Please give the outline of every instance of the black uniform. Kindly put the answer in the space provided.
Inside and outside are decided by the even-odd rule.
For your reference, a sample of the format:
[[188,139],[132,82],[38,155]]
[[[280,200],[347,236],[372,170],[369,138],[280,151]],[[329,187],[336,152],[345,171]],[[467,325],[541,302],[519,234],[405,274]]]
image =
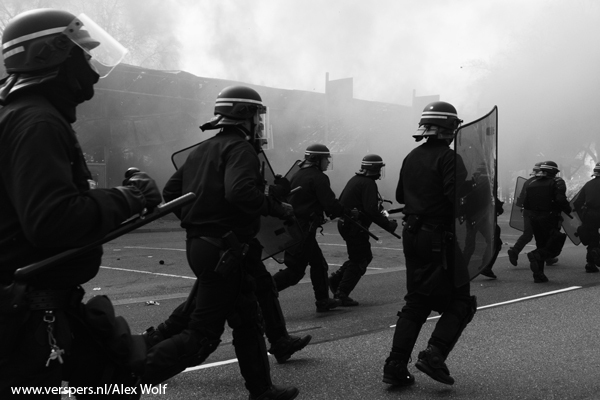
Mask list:
[[[118,189],[89,189],[91,174],[86,165],[82,151],[71,125],[75,120],[75,103],[58,84],[51,83],[20,90],[10,96],[8,103],[0,111],[0,284],[4,287],[12,282],[15,270],[72,248],[83,246],[101,238],[130,216],[143,210],[143,203],[130,204]],[[74,386],[102,384],[103,375],[110,351],[96,343],[96,332],[87,319],[92,305],[82,306],[83,289],[79,285],[89,281],[98,273],[103,248],[99,246],[36,276],[28,284],[28,313],[21,315],[0,313],[0,394],[10,386],[32,386],[59,387],[64,379]],[[49,361],[50,348],[50,336],[55,337],[57,347],[66,352],[62,354],[64,364],[56,360]],[[102,313],[111,312],[113,305],[103,296],[94,309]],[[115,376],[110,378],[112,383],[117,383]]]
[[337,297],[343,299],[348,297],[366,271],[373,257],[368,233],[358,227],[348,219],[352,218],[365,228],[369,227],[373,222],[387,231],[393,231],[398,224],[393,223],[381,213],[381,200],[375,180],[378,176],[368,176],[358,173],[349,180],[341,194],[339,201],[345,209],[358,210],[358,217],[346,216],[338,221],[338,229],[346,244],[349,259],[335,272],[329,278],[330,285]]
[[567,236],[560,232],[562,219],[561,212],[570,213],[571,208],[566,196],[566,185],[563,179],[555,176],[538,176],[526,188],[524,200],[524,209],[528,210],[532,229],[536,242],[536,250],[528,253],[528,257],[535,282],[540,283],[549,281],[544,273],[544,263],[559,254]]
[[[429,340],[429,347],[435,346],[441,359],[440,369],[447,369],[443,363],[476,311],[475,298],[471,296],[469,283],[457,288],[454,285],[454,263],[456,247],[452,237],[454,217],[455,181],[455,156],[447,141],[432,138],[409,153],[403,162],[395,200],[404,205],[405,221],[403,232],[403,243],[407,275],[407,293],[405,297],[406,304],[398,314],[399,318],[395,330],[392,348],[388,362],[398,360],[406,365],[410,357],[422,326],[432,310],[442,314],[435,327]],[[459,172],[465,168],[461,161],[456,163]],[[425,352],[420,352],[419,359],[423,358]]]
[[587,246],[586,261],[586,271],[591,272],[597,272],[600,265],[600,237],[599,233],[600,225],[600,177],[595,177],[584,185],[573,205],[575,209],[581,217],[582,224],[578,229],[579,236],[583,244]]
[[221,238],[231,231],[241,244],[248,244],[251,254],[261,249],[255,237],[260,226],[260,215],[272,214],[272,206],[264,193],[264,184],[256,151],[245,138],[245,134],[239,127],[227,126],[213,137],[201,143],[188,157],[186,161],[166,184],[163,193],[166,202],[188,192],[194,192],[197,197],[194,202],[182,208],[178,215],[187,234],[186,249],[189,264],[197,279],[196,303],[186,329],[150,348],[144,381],[150,383],[158,383],[180,372],[187,367],[201,363],[216,349],[227,322],[233,331],[233,342],[241,373],[245,380],[246,387],[253,397],[262,394],[272,386],[268,361],[257,299],[255,295],[255,282],[247,270],[253,268],[252,257],[240,257],[230,272],[224,275],[215,270],[224,251],[230,249],[230,245]]
[[329,299],[328,278],[328,265],[316,240],[316,231],[324,223],[324,213],[334,218],[343,215],[343,208],[336,198],[331,188],[328,176],[316,165],[310,165],[302,168],[295,173],[290,181],[292,190],[300,185],[302,188],[291,194],[288,200],[291,205],[302,229],[306,236],[300,244],[284,252],[284,261],[286,268],[277,272],[273,277],[279,292],[298,283],[305,274],[306,267],[310,265],[310,275],[316,300],[318,304]]

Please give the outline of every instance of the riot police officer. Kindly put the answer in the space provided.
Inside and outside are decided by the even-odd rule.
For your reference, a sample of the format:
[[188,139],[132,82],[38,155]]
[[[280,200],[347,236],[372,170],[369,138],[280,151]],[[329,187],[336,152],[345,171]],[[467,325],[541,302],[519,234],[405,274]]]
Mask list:
[[[121,60],[126,50],[88,17],[53,9],[35,9],[18,15],[8,22],[2,36],[4,64],[9,75],[0,82],[0,166],[3,175],[0,181],[0,294],[0,374],[0,398],[11,396],[10,387],[60,387],[64,380],[73,388],[114,384],[134,385],[139,372],[125,366],[135,356],[125,320],[116,316],[108,297],[97,296],[85,304],[81,303],[84,292],[80,285],[90,280],[99,272],[103,247],[98,246],[39,273],[26,281],[24,300],[20,302],[23,311],[9,312],[7,303],[18,299],[7,292],[22,283],[13,279],[15,270],[70,250],[97,242],[129,217],[161,204],[161,195],[155,183],[146,173],[133,174],[126,186],[107,189],[90,189],[88,182],[92,177],[72,126],[76,119],[76,106],[93,97],[95,83]],[[122,328],[124,342],[113,339],[115,325]],[[114,344],[124,347],[116,353]],[[105,56],[118,55],[111,59]]]
[[[533,238],[533,233],[529,217],[529,212],[522,208],[523,226],[523,232],[519,237],[513,246],[508,249],[507,254],[508,252],[509,261],[513,266],[517,266],[519,254],[524,248]],[[536,162],[532,170],[531,177],[525,181],[516,199],[516,205],[523,208],[524,195],[526,189],[532,181],[536,179],[536,175],[540,170],[540,166],[543,162]],[[546,261],[546,265],[554,265],[559,259],[555,257]]]
[[[380,179],[385,165],[381,157],[375,154],[368,154],[362,159],[360,169],[347,183],[340,196],[340,202],[345,209],[350,209],[351,213],[338,220],[338,230],[345,241],[349,259],[336,271],[329,276],[329,284],[335,298],[341,300],[341,306],[356,306],[360,303],[348,296],[356,286],[361,278],[366,272],[367,268],[373,257],[368,234],[366,230],[373,222],[389,232],[394,232],[398,225],[395,220],[389,219],[382,214],[382,199],[378,191],[376,180]],[[361,228],[356,224],[360,224]]]
[[[311,144],[306,148],[304,161],[300,165],[300,169],[291,177],[290,182],[292,193],[288,199],[293,208],[300,225],[305,234],[303,241],[299,244],[285,251],[284,256],[284,261],[286,268],[279,271],[273,276],[277,288],[280,292],[291,286],[296,285],[302,278],[308,265],[310,265],[310,276],[316,301],[317,312],[326,312],[338,306],[340,302],[329,297],[328,278],[328,265],[318,244],[316,238],[317,229],[324,223],[324,213],[333,218],[343,215],[343,209],[331,188],[328,176],[324,172],[329,168],[331,156],[329,149],[324,144]],[[301,188],[294,191],[297,187]]]
[[241,372],[251,399],[293,399],[299,394],[296,387],[277,387],[272,384],[259,307],[255,292],[256,281],[248,271],[253,268],[253,254],[260,253],[260,245],[255,237],[259,230],[261,215],[270,215],[286,219],[294,215],[292,209],[266,195],[258,155],[264,143],[262,117],[266,109],[259,94],[253,89],[243,86],[230,86],[220,92],[216,100],[213,119],[202,126],[203,130],[220,129],[216,135],[200,144],[189,155],[184,163],[167,182],[163,191],[164,198],[168,201],[188,192],[195,192],[197,200],[176,213],[186,231],[186,250],[188,262],[197,279],[195,303],[187,328],[150,348],[143,382],[154,384],[164,381],[188,367],[202,363],[217,347],[227,321],[233,332],[233,343]]
[[592,179],[585,184],[578,195],[573,204],[574,208],[580,216],[583,224],[577,230],[582,243],[587,246],[585,271],[589,273],[594,273],[599,272],[598,266],[600,266],[600,234],[599,236],[600,223],[600,163],[597,163],[593,170]]
[[533,181],[526,187],[523,208],[528,211],[532,229],[536,242],[536,250],[527,253],[535,284],[549,282],[544,272],[544,266],[547,260],[557,256],[560,252],[566,239],[566,234],[560,232],[562,219],[561,212],[570,213],[571,207],[566,197],[566,185],[563,179],[555,175],[559,172],[557,164],[552,161],[544,161],[540,166],[540,170]]
[[399,313],[392,344],[392,348],[384,366],[383,382],[395,385],[410,385],[414,383],[414,377],[408,370],[407,366],[422,326],[432,310],[442,313],[428,341],[427,348],[419,353],[416,367],[434,380],[450,385],[454,383],[445,361],[466,326],[474,316],[476,309],[475,297],[470,295],[470,282],[455,288],[453,276],[456,268],[466,268],[465,264],[455,265],[455,243],[453,235],[455,191],[466,178],[466,170],[461,158],[457,159],[450,145],[461,122],[453,105],[441,101],[428,104],[422,113],[417,134],[412,136],[418,141],[426,139],[425,143],[412,150],[403,161],[396,193],[396,200],[404,206],[403,248],[405,257],[407,278],[407,292],[404,298],[406,303]]

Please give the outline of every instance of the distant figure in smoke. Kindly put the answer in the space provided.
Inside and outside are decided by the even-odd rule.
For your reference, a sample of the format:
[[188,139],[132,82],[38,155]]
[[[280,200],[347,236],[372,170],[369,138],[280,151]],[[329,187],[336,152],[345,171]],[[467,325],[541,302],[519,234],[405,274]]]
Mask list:
[[[316,312],[327,312],[340,305],[340,301],[329,297],[328,276],[328,265],[318,244],[316,237],[317,230],[324,222],[324,213],[333,218],[339,217],[344,214],[343,207],[339,202],[331,188],[328,176],[324,172],[329,168],[331,156],[329,149],[324,144],[312,144],[306,148],[304,161],[300,165],[300,169],[291,177],[290,181],[292,192],[288,200],[291,205],[302,229],[307,234],[301,243],[285,251],[284,256],[285,269],[278,271],[273,277],[279,292],[297,284],[305,274],[306,268],[310,264],[310,276],[316,301]],[[293,191],[296,187],[301,187],[301,190]]]
[[[524,228],[523,232],[512,247],[508,248],[508,252],[509,261],[513,266],[517,266],[519,254],[524,248],[533,238],[533,233],[530,222],[528,210],[522,209],[522,213]],[[530,178],[523,184],[521,191],[516,198],[516,205],[519,207],[523,207],[524,196],[526,189],[532,181],[536,179],[536,175],[540,170],[540,166],[543,162],[539,162],[534,165]],[[554,257],[546,261],[546,265],[550,266],[558,262],[558,258]]]
[[595,273],[599,272],[598,266],[600,266],[600,236],[599,232],[600,226],[600,163],[597,163],[593,170],[592,179],[585,184],[578,195],[574,203],[574,208],[578,213],[582,221],[582,224],[577,231],[583,245],[587,246],[586,261],[585,271],[589,273]]
[[399,386],[413,385],[415,378],[407,369],[411,354],[423,325],[433,310],[442,314],[433,330],[426,349],[419,353],[416,367],[433,379],[445,384],[452,385],[454,381],[445,362],[467,325],[472,319],[477,309],[475,296],[470,295],[470,281],[456,288],[454,282],[455,268],[466,268],[466,263],[455,263],[455,252],[459,250],[453,234],[454,228],[455,193],[457,187],[461,187],[468,173],[461,158],[457,158],[450,145],[461,122],[453,105],[445,102],[435,102],[426,106],[422,114],[417,134],[413,136],[417,141],[427,138],[426,142],[411,151],[403,161],[395,199],[401,204],[405,204],[404,210],[403,247],[406,265],[407,292],[404,298],[406,303],[399,313],[391,349],[383,370],[383,382]]
[[570,213],[571,207],[566,197],[566,185],[563,179],[555,175],[559,172],[557,164],[552,161],[544,161],[540,166],[540,170],[536,174],[535,179],[526,187],[523,208],[528,211],[532,229],[536,242],[536,250],[527,254],[535,283],[549,282],[544,272],[545,262],[559,254],[566,239],[566,234],[560,232],[562,219],[561,212]]
[[352,210],[350,215],[346,215],[338,221],[338,230],[345,241],[349,259],[336,271],[329,276],[329,284],[335,298],[341,300],[341,306],[358,306],[358,302],[348,296],[356,286],[362,276],[366,273],[367,267],[373,258],[368,232],[357,226],[356,222],[367,229],[373,222],[389,232],[394,232],[399,224],[395,220],[389,219],[382,214],[382,199],[378,191],[376,181],[382,177],[382,171],[385,165],[381,157],[375,154],[369,154],[363,158],[360,169],[347,183],[340,197],[340,203],[347,209]]

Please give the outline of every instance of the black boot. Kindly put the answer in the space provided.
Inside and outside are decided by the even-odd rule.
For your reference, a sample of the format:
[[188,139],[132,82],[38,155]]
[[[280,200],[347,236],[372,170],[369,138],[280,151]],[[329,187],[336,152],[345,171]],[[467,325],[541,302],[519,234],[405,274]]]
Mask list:
[[295,387],[280,387],[273,385],[268,390],[257,396],[249,395],[249,400],[290,400],[295,398],[299,395],[299,390]]
[[389,357],[385,361],[383,377],[383,382],[386,383],[397,386],[408,386],[414,384],[415,380],[414,376],[409,372],[407,366],[410,359],[398,353],[391,352]]
[[339,300],[341,303],[340,305],[343,307],[350,307],[357,306],[360,304],[359,303],[351,298],[346,294],[338,290],[334,296],[334,298]]
[[416,366],[419,370],[423,372],[433,379],[441,383],[449,385],[453,385],[455,381],[450,375],[448,368],[445,363],[445,357],[439,348],[433,345],[429,344],[426,350],[420,352]]
[[530,261],[530,268],[533,273],[534,283],[543,283],[548,282],[548,279],[545,275],[543,271],[544,261],[535,251],[527,253],[528,260]]
[[274,356],[279,364],[285,363],[294,353],[304,348],[309,343],[312,338],[310,334],[304,337],[293,336],[289,336],[280,338],[271,348],[267,351]]
[[517,266],[518,260],[518,256],[519,252],[512,247],[508,249],[508,255],[510,263],[514,266]]
[[339,271],[339,269],[333,273],[329,276],[328,281],[329,287],[333,295],[334,294],[335,295],[338,290],[339,285],[341,282],[343,276],[340,269]]

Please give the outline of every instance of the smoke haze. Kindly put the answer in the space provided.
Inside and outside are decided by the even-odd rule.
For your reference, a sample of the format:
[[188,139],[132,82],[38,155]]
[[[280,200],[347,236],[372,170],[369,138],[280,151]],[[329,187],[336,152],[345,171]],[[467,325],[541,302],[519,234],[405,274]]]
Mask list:
[[[596,42],[600,36],[600,2],[593,0],[360,0],[235,0],[201,1],[189,0],[11,1],[17,8],[55,6],[88,13],[104,26],[114,18],[110,31],[121,41],[120,33],[126,33],[132,53],[125,62],[152,68],[179,69],[199,76],[232,80],[277,88],[324,92],[326,72],[332,80],[353,77],[355,98],[411,106],[412,96],[437,95],[456,106],[460,116],[466,123],[484,115],[496,104],[499,110],[499,166],[501,186],[509,187],[517,176],[527,174],[535,162],[545,160],[557,161],[569,186],[589,178],[591,167],[597,162],[595,117],[600,104],[600,47]],[[387,145],[375,135],[370,140],[370,151],[375,152]],[[413,147],[398,149],[397,156],[400,161]],[[398,171],[388,169],[388,180],[396,179]],[[153,44],[154,51],[138,52]],[[396,133],[409,136],[413,131]]]

